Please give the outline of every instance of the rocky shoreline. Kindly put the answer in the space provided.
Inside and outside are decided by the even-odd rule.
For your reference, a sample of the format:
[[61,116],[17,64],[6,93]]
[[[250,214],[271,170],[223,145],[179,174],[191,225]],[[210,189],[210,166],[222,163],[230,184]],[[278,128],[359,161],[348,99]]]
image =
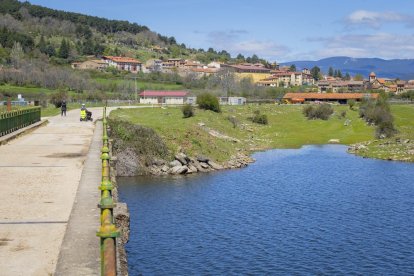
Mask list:
[[255,161],[253,158],[242,153],[239,153],[231,157],[230,160],[224,163],[220,164],[212,160],[208,157],[204,156],[191,157],[182,152],[177,153],[174,157],[174,160],[169,162],[162,159],[154,159],[148,164],[142,164],[139,157],[130,149],[126,149],[117,153],[117,157],[116,168],[118,176],[127,176],[150,175],[155,176],[178,175],[185,175],[199,173],[203,173],[228,169],[242,168]]

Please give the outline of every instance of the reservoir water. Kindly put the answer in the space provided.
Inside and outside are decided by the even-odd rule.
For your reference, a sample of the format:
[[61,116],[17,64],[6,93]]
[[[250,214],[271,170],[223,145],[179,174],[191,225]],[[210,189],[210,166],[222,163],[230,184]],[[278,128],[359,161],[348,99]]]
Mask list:
[[307,146],[297,150],[273,150],[254,154],[255,163],[244,169],[172,178],[119,178],[120,200],[128,204],[131,215],[131,234],[127,249],[130,275],[322,275],[326,274],[383,275],[414,275],[414,164],[366,159],[347,154],[345,146],[326,145],[322,146]]

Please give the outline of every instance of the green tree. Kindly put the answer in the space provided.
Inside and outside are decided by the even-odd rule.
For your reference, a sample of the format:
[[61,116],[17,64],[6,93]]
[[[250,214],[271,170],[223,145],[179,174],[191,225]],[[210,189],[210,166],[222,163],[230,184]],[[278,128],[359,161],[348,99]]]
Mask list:
[[43,35],[42,35],[37,46],[40,52],[42,53],[46,53],[47,44],[46,43]]
[[313,78],[313,79],[317,81],[321,79],[321,73],[320,75],[321,71],[320,68],[318,66],[314,66],[310,71]]
[[337,77],[340,78],[342,78],[342,73],[340,69],[338,69],[337,73]]
[[346,80],[350,80],[351,78],[350,74],[347,72],[344,78]]
[[329,67],[328,74],[329,76],[333,77],[334,75],[334,69],[331,67]]
[[236,58],[239,62],[244,62],[245,61],[245,57],[241,54],[239,53]]
[[338,78],[338,72],[335,68],[333,76],[336,78],[337,76]]
[[62,39],[60,47],[58,52],[58,56],[61,58],[66,59],[69,57],[70,49],[69,42],[66,41],[66,39]]
[[253,54],[251,58],[251,63],[254,63],[252,64],[257,63],[259,62],[259,59],[257,55],[255,54]]
[[295,64],[293,64],[289,67],[289,71],[292,72],[296,72],[296,68]]
[[353,79],[356,81],[362,81],[363,80],[363,76],[360,74],[356,74]]
[[216,112],[220,112],[220,107],[219,102],[217,97],[212,94],[208,93],[203,93],[197,97],[197,103],[199,107],[199,108]]

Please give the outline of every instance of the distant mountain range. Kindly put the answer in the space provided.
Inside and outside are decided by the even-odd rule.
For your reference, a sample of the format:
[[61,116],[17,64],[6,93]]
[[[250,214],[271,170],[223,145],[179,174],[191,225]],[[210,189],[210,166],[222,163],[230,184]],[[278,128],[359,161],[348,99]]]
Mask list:
[[316,61],[293,61],[280,64],[289,66],[293,64],[299,69],[307,68],[310,69],[315,66],[318,66],[322,72],[327,73],[330,66],[341,71],[344,76],[347,72],[352,76],[358,74],[362,74],[367,79],[370,72],[376,72],[377,77],[390,78],[398,78],[404,80],[414,79],[414,59],[398,59],[386,60],[378,58],[357,58],[345,57],[339,56],[341,57],[332,57],[323,59]]

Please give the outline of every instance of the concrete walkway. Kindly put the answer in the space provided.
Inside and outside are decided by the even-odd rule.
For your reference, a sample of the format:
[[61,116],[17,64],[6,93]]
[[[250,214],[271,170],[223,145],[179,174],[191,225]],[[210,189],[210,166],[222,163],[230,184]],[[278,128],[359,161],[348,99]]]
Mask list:
[[[61,258],[65,258],[66,251],[74,246],[78,246],[78,253],[86,253],[91,258],[85,261],[85,270],[79,270],[77,274],[65,273],[65,261],[58,267],[63,275],[86,275],[97,274],[100,270],[95,270],[99,265],[99,240],[95,235],[99,222],[99,211],[96,207],[99,196],[98,186],[100,178],[93,160],[97,155],[101,131],[97,130],[90,152],[89,149],[94,133],[95,125],[91,122],[79,122],[79,110],[69,111],[66,118],[58,116],[49,118],[49,123],[0,147],[0,205],[0,275],[52,275],[55,271],[61,246],[62,248]],[[62,243],[71,213],[72,208],[78,218],[84,216],[89,223],[86,229],[77,228],[76,224],[68,226],[68,231],[63,244]],[[86,243],[91,247],[96,247],[96,253],[92,257],[89,253],[93,248],[86,252],[80,247],[81,243],[85,244],[86,237],[76,231],[86,230],[90,232],[89,241],[93,236],[95,243]],[[101,116],[102,108],[92,109],[95,118]],[[67,244],[66,240],[76,238],[76,241],[72,240],[72,244]],[[83,174],[84,163],[88,156],[89,158]],[[78,190],[78,197],[77,202],[74,206],[75,197]],[[82,176],[82,183],[87,183],[87,186],[79,185]],[[89,205],[81,205],[88,201]],[[96,164],[100,165],[99,158]],[[89,220],[96,217],[95,221]],[[81,223],[82,219],[75,222]]]

